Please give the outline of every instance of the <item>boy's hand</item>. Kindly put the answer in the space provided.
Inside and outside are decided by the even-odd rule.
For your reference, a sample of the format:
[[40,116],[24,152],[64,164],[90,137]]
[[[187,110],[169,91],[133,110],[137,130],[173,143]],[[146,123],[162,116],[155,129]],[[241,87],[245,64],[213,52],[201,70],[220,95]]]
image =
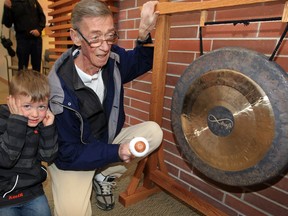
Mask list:
[[7,97],[7,104],[9,108],[11,114],[12,114],[22,115],[23,117],[23,114],[20,103],[20,100],[15,101],[17,100],[12,96],[11,95]]
[[54,117],[55,118],[53,114],[48,107],[46,114],[46,116],[43,120],[43,125],[46,126],[52,125],[54,121]]

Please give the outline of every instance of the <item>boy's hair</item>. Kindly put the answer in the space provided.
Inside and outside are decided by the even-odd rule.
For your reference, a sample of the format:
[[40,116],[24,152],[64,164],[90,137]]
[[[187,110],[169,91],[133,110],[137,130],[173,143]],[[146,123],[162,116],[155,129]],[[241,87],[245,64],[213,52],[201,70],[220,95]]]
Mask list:
[[16,96],[16,95],[31,96],[31,100],[32,102],[36,102],[43,101],[49,99],[50,93],[50,88],[47,76],[36,71],[32,70],[22,70],[17,73],[17,74],[13,76],[9,84],[9,95]]
[[113,17],[113,15],[111,11],[106,3],[98,0],[80,0],[75,6],[72,11],[71,20],[72,24],[72,28],[75,29],[79,28],[78,24],[81,22],[84,17],[105,17],[109,16]]

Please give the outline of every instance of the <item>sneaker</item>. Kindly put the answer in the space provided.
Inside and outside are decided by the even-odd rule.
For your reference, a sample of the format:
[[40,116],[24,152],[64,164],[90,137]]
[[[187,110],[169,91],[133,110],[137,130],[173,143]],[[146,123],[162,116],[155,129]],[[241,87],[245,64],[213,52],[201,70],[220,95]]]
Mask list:
[[104,176],[100,173],[99,173],[95,175],[93,181],[93,187],[96,193],[96,203],[97,207],[103,210],[107,210],[106,211],[113,209],[115,205],[115,200],[112,191],[112,189],[114,189],[116,185],[116,182],[114,182],[115,178],[116,177],[110,176]]

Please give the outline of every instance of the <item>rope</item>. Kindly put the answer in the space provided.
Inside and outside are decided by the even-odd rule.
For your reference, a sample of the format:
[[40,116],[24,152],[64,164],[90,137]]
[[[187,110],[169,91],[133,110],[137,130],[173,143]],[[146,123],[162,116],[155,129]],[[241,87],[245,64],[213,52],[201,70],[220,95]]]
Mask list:
[[281,36],[281,37],[278,42],[272,54],[269,59],[269,61],[272,61],[274,59],[275,55],[277,52],[283,41],[283,40],[287,33],[288,29],[288,24],[287,22],[286,27]]
[[275,21],[281,20],[283,18],[279,17],[274,17],[270,18],[261,18],[255,19],[239,20],[235,20],[219,21],[209,22],[205,22],[204,25],[213,25],[226,24],[230,24],[232,23],[235,27],[235,25],[240,24],[248,25],[252,22]]

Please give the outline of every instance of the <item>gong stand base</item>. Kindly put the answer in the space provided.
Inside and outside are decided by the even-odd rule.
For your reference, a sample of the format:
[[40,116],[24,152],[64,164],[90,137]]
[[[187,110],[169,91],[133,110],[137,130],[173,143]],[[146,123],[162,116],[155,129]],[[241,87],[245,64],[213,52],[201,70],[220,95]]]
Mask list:
[[159,170],[148,171],[147,175],[144,178],[144,184],[138,188],[134,186],[139,185],[141,180],[139,175],[141,170],[143,171],[147,161],[147,159],[139,162],[139,164],[127,190],[119,195],[119,201],[124,207],[128,207],[145,199],[154,194],[159,192],[163,189],[168,192],[182,201],[198,210],[206,215],[211,215],[220,216],[226,215],[225,213],[216,208],[212,205],[199,198],[198,196],[194,195],[174,180],[167,174]]
[[[184,12],[190,12],[201,11],[200,26],[202,26],[206,22],[207,14],[207,10],[221,8],[268,2],[279,2],[276,0],[218,0],[199,2],[170,2],[167,0],[159,0],[156,10],[159,11],[160,16],[158,17],[155,35],[154,53],[158,53],[154,57],[151,92],[152,91],[150,103],[150,115],[149,119],[156,122],[161,126],[162,119],[164,99],[167,65],[169,43],[170,31],[170,21],[169,16],[173,14]],[[151,195],[160,191],[163,189],[170,193],[184,202],[203,213],[206,215],[228,215],[193,194],[179,184],[169,176],[164,161],[162,144],[159,150],[139,162],[133,177],[125,192],[119,195],[119,202],[126,207],[145,199]],[[288,17],[288,1],[286,1],[282,21],[287,23]],[[143,185],[140,187],[140,182],[143,177]]]
[[[125,192],[121,193],[119,196],[119,201],[123,206],[127,207],[140,201],[141,201],[154,194],[161,191],[158,187],[155,187],[155,186],[148,176],[149,175],[149,171],[150,170],[146,169],[148,158],[153,157],[154,152],[152,155],[143,159],[139,162],[135,172],[130,182],[130,183]],[[144,174],[144,179],[141,187],[140,185],[142,178],[142,174]]]
[[[139,162],[134,174],[125,192],[121,193],[119,196],[119,201],[123,206],[127,207],[142,201],[152,195],[159,192],[163,189],[179,199],[190,206],[207,215],[224,216],[226,214],[198,197],[190,192],[185,188],[178,183],[169,176],[164,163],[163,152],[163,146],[162,144],[157,152],[153,152],[150,156],[143,159]],[[139,185],[142,183],[140,187]]]

